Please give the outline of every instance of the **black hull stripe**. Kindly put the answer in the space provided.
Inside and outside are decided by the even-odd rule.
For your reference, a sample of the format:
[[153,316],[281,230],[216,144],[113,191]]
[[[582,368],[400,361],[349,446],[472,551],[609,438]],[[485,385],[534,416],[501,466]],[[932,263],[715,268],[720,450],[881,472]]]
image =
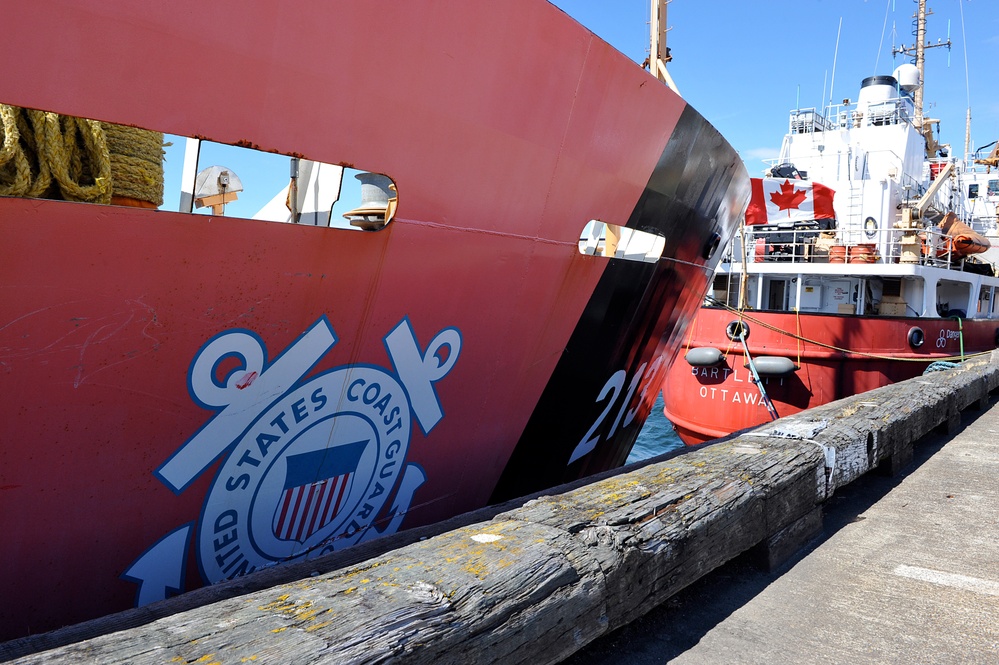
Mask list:
[[670,359],[678,348],[677,332],[700,304],[711,273],[721,254],[720,250],[707,262],[703,251],[717,233],[723,245],[731,238],[749,195],[749,177],[736,152],[701,115],[687,105],[626,226],[656,233],[667,239],[662,259],[654,264],[615,259],[611,260],[586,306],[492,496],[493,503],[513,498],[623,464],[642,426],[639,418],[607,439],[614,417],[605,418],[595,450],[568,465],[569,457],[607,406],[595,401],[606,381],[618,370],[627,370],[628,382],[644,362],[651,363],[659,349]]

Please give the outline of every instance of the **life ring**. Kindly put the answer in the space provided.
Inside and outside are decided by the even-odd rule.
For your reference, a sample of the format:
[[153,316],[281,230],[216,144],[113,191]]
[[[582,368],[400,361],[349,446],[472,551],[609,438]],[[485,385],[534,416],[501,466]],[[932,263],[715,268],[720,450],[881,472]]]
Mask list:
[[921,347],[925,341],[925,336],[923,330],[918,327],[911,327],[907,335],[907,340],[910,346],[915,349]]
[[726,336],[732,341],[738,341],[741,339],[748,339],[750,332],[748,324],[740,320],[734,320],[729,322],[726,328]]
[[865,219],[864,228],[865,234],[869,239],[873,239],[877,235],[878,229],[878,224],[876,219],[870,216]]

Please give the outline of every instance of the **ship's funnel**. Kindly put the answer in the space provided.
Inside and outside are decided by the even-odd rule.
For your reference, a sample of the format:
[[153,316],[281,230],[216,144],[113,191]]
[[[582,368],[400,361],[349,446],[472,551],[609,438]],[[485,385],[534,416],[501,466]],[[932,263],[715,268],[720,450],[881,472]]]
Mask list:
[[858,105],[864,105],[875,104],[887,101],[898,96],[897,90],[898,84],[897,80],[892,76],[873,76],[863,79],[858,99]]

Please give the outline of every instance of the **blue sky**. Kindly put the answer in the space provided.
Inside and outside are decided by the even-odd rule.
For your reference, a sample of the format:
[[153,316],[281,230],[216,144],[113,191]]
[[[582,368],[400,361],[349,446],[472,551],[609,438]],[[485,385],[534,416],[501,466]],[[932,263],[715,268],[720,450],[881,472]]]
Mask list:
[[[913,18],[917,6],[915,0],[796,0],[787,3],[770,0],[673,0],[668,7],[668,42],[674,59],[668,68],[684,98],[713,123],[741,154],[752,176],[764,169],[763,157],[776,157],[788,122],[788,112],[795,107],[821,107],[826,100],[856,99],[862,78],[876,74],[891,74],[895,66],[909,60],[903,56],[892,57],[892,45],[914,45]],[[929,0],[928,41],[947,40],[949,24],[952,49],[938,48],[928,50],[924,99],[927,117],[941,119],[941,140],[952,144],[957,155],[963,150],[969,87],[966,83],[965,47],[968,59],[967,79],[970,84],[972,149],[999,139],[999,0]],[[643,0],[554,0],[554,4],[638,63],[647,58],[650,2]]]
[[[914,0],[796,0],[787,3],[770,0],[673,0],[668,8],[668,42],[674,58],[668,67],[682,96],[718,128],[742,156],[751,175],[760,175],[766,166],[762,159],[776,158],[791,108],[820,107],[831,100],[856,99],[862,78],[876,74],[889,74],[908,58],[892,55],[892,46],[913,45]],[[941,119],[941,142],[953,144],[957,155],[964,149],[966,111],[971,97],[973,149],[999,139],[999,0],[929,0],[931,14],[926,34],[930,42],[951,38],[952,49],[936,48],[927,51],[926,116]],[[639,64],[648,56],[650,0],[554,0],[554,4]],[[280,188],[271,181],[259,186],[255,180],[264,167],[243,160],[234,164],[206,153],[201,164],[221,163],[235,169],[248,189],[226,214],[250,216]],[[183,142],[167,151],[166,207],[176,209]],[[272,168],[286,184],[287,167],[284,161]],[[264,162],[275,159],[274,155],[260,155]]]

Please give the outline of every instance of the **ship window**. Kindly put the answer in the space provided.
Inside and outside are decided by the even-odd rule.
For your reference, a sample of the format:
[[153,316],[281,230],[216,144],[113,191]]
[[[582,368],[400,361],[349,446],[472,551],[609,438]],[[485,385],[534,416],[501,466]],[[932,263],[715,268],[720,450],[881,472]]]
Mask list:
[[[380,229],[393,219],[399,201],[394,180],[384,174],[267,152],[257,149],[169,135],[158,132],[68,116],[58,116],[58,134],[51,134],[50,113],[1,105],[3,123],[0,134],[5,149],[0,150],[0,195],[129,206],[367,231]],[[68,152],[54,149],[62,144],[75,146]]]
[[580,235],[578,246],[580,254],[654,263],[661,257],[665,246],[665,238],[651,233],[591,219],[584,227]]
[[978,197],[978,188],[979,188],[977,183],[969,185],[968,194],[968,199],[973,199]]
[[999,179],[993,179],[988,181],[988,187],[987,191],[988,195],[999,195]]

